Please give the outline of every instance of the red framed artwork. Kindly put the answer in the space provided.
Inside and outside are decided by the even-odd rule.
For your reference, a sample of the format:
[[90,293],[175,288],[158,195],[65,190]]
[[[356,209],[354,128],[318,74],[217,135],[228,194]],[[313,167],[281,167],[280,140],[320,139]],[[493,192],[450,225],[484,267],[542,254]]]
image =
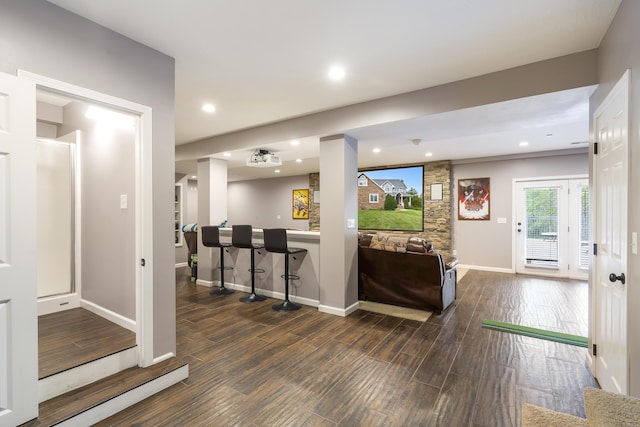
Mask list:
[[474,178],[470,179],[458,179],[458,220],[490,220],[490,178]]

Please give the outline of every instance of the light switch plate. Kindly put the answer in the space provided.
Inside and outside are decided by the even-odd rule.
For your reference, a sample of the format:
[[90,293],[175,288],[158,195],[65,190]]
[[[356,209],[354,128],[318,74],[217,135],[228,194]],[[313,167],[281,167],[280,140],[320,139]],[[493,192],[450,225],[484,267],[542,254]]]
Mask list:
[[351,229],[355,228],[355,219],[347,219],[347,228]]
[[128,199],[126,194],[122,195],[120,195],[120,209],[127,209],[128,205]]
[[506,224],[507,222],[507,218],[503,218],[499,217],[498,219],[497,217],[497,223],[502,224]]
[[631,237],[632,242],[631,243],[631,248],[632,254],[637,255],[638,251],[638,245],[637,232],[632,232]]

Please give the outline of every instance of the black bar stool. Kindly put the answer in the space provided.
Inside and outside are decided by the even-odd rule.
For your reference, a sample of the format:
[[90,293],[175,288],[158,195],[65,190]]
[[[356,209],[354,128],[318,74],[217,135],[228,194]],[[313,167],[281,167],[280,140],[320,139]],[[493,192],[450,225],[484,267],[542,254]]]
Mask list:
[[255,273],[264,273],[265,269],[255,269],[255,251],[264,248],[264,246],[259,244],[252,244],[252,225],[232,225],[232,246],[239,248],[251,249],[251,268],[248,270],[251,274],[251,292],[248,296],[242,297],[239,300],[246,303],[252,303],[266,300],[266,297],[255,293]]
[[232,270],[234,267],[224,267],[224,252],[226,248],[233,246],[229,243],[220,242],[219,233],[219,226],[202,226],[202,242],[205,247],[216,247],[220,248],[220,280],[221,284],[219,289],[210,291],[210,295],[225,295],[233,293],[234,291],[229,289],[224,286],[224,274],[225,270]]
[[289,256],[300,253],[305,252],[307,249],[301,248],[288,247],[286,229],[280,228],[275,229],[263,229],[265,249],[269,252],[280,253],[285,253],[285,274],[280,276],[285,279],[285,299],[282,303],[274,304],[272,308],[278,311],[292,311],[300,309],[300,305],[294,303],[289,300],[289,279],[297,280],[301,277],[289,273]]

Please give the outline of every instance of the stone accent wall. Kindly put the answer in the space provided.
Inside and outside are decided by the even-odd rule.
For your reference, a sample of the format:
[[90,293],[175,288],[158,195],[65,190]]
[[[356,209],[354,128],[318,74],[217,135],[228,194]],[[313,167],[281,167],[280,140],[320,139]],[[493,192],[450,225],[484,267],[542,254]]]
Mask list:
[[[424,216],[424,236],[433,242],[436,249],[442,253],[450,255],[451,249],[451,226],[452,222],[451,181],[451,166],[450,161],[443,161],[427,163],[424,166],[424,196],[423,200]],[[442,193],[443,197],[442,200],[431,200],[431,184],[443,183]]]
[[320,204],[313,200],[315,190],[316,191],[320,191],[320,184],[319,173],[309,173],[309,231],[320,231]]

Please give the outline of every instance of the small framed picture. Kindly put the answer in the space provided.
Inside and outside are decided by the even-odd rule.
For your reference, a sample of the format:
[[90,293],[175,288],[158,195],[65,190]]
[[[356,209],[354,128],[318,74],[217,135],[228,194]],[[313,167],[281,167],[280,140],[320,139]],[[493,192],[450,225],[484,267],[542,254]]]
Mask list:
[[438,201],[443,200],[443,184],[441,183],[430,184],[430,200],[434,201]]
[[292,192],[292,219],[309,219],[309,189],[294,189]]

